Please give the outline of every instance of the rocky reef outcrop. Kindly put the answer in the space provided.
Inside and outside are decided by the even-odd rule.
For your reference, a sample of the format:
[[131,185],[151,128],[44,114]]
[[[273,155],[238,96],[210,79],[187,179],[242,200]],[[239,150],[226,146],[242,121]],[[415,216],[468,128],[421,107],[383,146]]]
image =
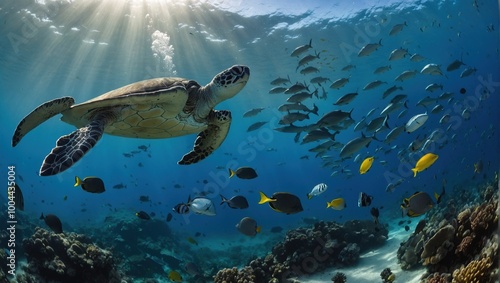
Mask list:
[[357,263],[360,253],[384,244],[388,236],[388,231],[385,226],[368,221],[348,221],[343,225],[338,223],[321,221],[308,228],[298,228],[287,232],[285,239],[274,246],[271,252],[264,257],[260,257],[253,260],[240,271],[236,267],[219,270],[214,277],[214,283],[231,282],[287,282],[289,278],[319,272],[334,266],[349,266]]
[[470,283],[475,282],[488,283],[497,281],[499,277],[498,267],[491,263],[499,261],[498,244],[498,224],[499,218],[498,195],[491,193],[496,185],[498,192],[498,183],[486,184],[478,187],[479,194],[474,198],[469,191],[458,193],[459,197],[452,199],[445,203],[440,204],[440,208],[426,216],[427,224],[425,228],[415,232],[405,241],[400,246],[397,256],[402,269],[406,270],[415,268],[423,265],[427,267],[427,272],[423,277],[423,283],[435,283],[448,282],[459,283],[466,282]]
[[73,282],[77,283],[96,282],[121,282],[121,274],[116,270],[114,259],[111,252],[100,248],[96,245],[87,237],[83,235],[74,233],[61,234],[57,234],[42,228],[36,228],[35,233],[29,238],[24,239],[23,244],[27,258],[28,265],[23,267],[24,273],[17,276],[17,282]]

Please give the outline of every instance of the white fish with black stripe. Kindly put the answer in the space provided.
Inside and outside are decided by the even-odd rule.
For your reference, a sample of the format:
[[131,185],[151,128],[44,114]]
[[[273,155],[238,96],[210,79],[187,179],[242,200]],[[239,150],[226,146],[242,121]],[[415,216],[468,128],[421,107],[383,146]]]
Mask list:
[[314,196],[318,196],[319,195],[325,191],[327,190],[328,186],[324,183],[320,183],[313,187],[313,188],[310,193],[306,194],[308,198],[309,199],[310,199]]

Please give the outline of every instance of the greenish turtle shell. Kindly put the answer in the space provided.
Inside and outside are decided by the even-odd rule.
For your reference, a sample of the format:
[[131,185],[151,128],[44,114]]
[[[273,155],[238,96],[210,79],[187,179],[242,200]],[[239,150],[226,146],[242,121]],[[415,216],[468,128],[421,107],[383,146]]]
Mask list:
[[104,133],[117,136],[139,138],[167,138],[199,133],[192,151],[184,155],[178,164],[192,164],[204,159],[220,146],[227,135],[231,121],[231,113],[226,110],[213,110],[217,104],[236,95],[247,83],[250,73],[249,68],[241,65],[235,65],[216,75],[208,85],[200,86],[196,81],[180,78],[159,78],[141,81],[113,90],[80,104],[75,104],[72,97],[59,98],[42,104],[26,116],[18,125],[12,139],[12,145],[16,146],[27,133],[48,119],[58,114],[62,114],[61,120],[77,127],[76,131],[68,135],[60,137],[52,151],[46,157],[40,170],[40,175],[54,175],[69,168],[94,146]]

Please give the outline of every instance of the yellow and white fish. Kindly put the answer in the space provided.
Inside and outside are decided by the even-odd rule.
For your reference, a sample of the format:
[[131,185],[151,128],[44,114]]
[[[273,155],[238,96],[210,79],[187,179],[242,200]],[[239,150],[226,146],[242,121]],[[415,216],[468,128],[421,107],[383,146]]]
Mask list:
[[335,210],[341,210],[345,208],[346,207],[345,200],[342,198],[338,198],[326,203],[327,204],[327,208],[331,208]]

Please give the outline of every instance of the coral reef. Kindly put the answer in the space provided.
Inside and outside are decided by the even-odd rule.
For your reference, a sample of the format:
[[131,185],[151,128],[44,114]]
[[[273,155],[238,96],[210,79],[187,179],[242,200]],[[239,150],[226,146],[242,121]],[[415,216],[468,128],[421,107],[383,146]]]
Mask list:
[[[411,234],[407,240],[401,243],[397,256],[402,269],[409,269],[423,265],[427,266],[427,277],[423,276],[423,282],[434,283],[452,282],[451,275],[453,273],[453,282],[457,283],[468,282],[476,282],[487,283],[498,282],[499,268],[490,263],[499,261],[498,240],[499,236],[497,232],[499,216],[498,195],[491,193],[493,185],[483,183],[473,195],[469,187],[461,191],[453,193],[459,197],[441,203],[438,209],[431,211],[426,215],[427,225],[421,231]],[[448,208],[453,205],[453,209]]]
[[451,280],[451,275],[449,274],[445,274],[435,273],[430,276],[426,278],[425,283],[449,283]]
[[474,233],[482,233],[487,231],[489,227],[493,226],[498,223],[498,216],[496,212],[498,204],[498,202],[493,202],[489,203],[483,203],[472,212],[470,216],[470,224],[471,228]]
[[217,273],[214,277],[214,282],[227,283],[251,283],[255,282],[255,277],[252,272],[250,267],[246,267],[239,270],[235,267],[231,268],[228,268],[220,270]]
[[449,224],[439,229],[424,245],[424,248],[421,257],[424,260],[423,265],[432,264],[436,264],[442,260],[447,254],[450,251],[454,248],[453,239],[454,239],[455,229],[453,226]]
[[116,269],[114,260],[111,252],[100,248],[95,245],[84,235],[72,233],[64,234],[56,234],[41,228],[36,228],[35,233],[29,238],[24,239],[23,244],[27,256],[28,264],[24,269],[25,273],[17,276],[17,282],[47,282],[51,281],[64,282],[120,282],[122,277]]
[[389,269],[391,268],[385,268],[381,273],[380,275],[383,282],[386,283],[390,283],[394,281],[395,279],[395,274]]
[[[316,223],[310,228],[298,228],[287,232],[285,239],[274,246],[272,252],[263,257],[259,257],[251,261],[247,267],[250,267],[257,283],[262,282],[285,282],[289,277],[310,274],[324,270],[329,267],[338,266],[347,266],[355,264],[359,258],[360,252],[377,247],[385,243],[389,232],[385,226],[375,224],[371,221],[348,221],[343,225],[333,222],[327,222],[321,221]],[[214,283],[223,282],[222,275],[214,277]],[[235,273],[234,268],[229,271],[225,269],[219,271],[225,273]]]
[[360,249],[356,243],[350,243],[340,251],[339,258],[339,260],[342,264],[347,265],[352,265],[358,261]]
[[489,279],[489,270],[492,265],[492,261],[489,257],[485,257],[480,260],[473,260],[466,266],[454,271],[453,274],[453,278],[452,283],[482,283]]

